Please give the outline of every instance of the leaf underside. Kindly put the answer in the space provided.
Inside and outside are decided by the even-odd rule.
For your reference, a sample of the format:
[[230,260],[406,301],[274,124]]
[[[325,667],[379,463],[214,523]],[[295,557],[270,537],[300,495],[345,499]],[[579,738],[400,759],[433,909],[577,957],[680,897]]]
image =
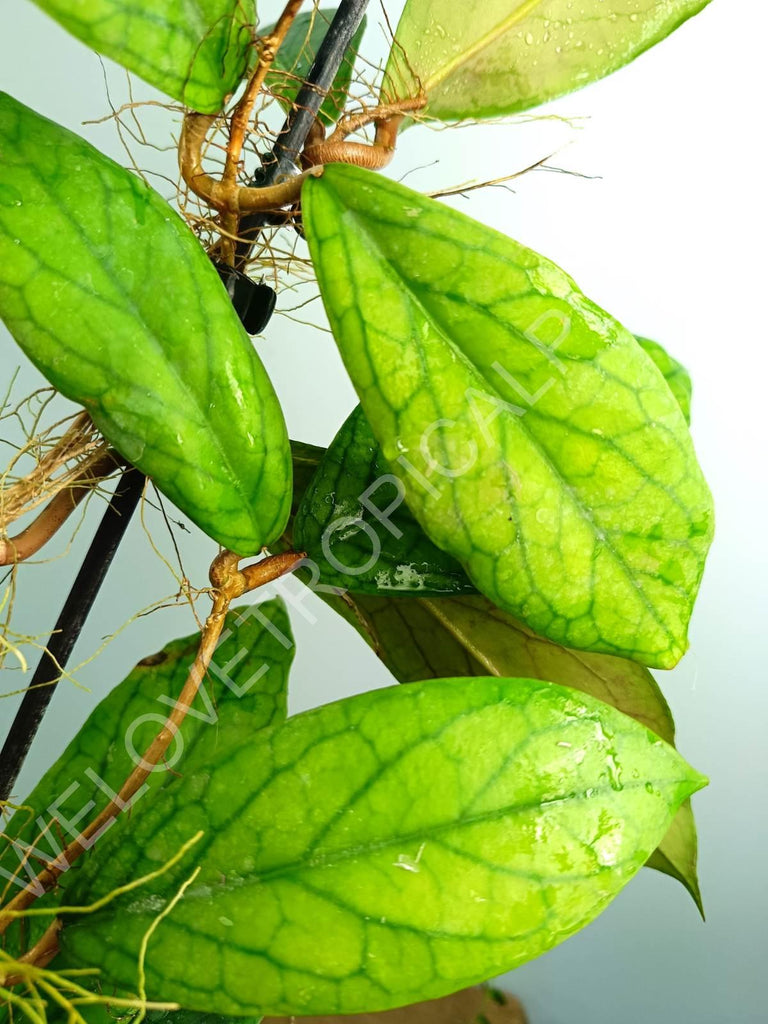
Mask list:
[[128,986],[135,980],[141,939],[196,866],[201,872],[152,934],[144,960],[148,996],[178,1001],[188,1008],[235,1014],[349,1013],[383,1009],[449,993],[507,970],[549,948],[591,920],[642,865],[666,829],[677,806],[703,783],[670,746],[615,710],[559,686],[527,680],[439,680],[371,692],[302,715],[220,752],[171,781],[126,827],[117,826],[92,851],[73,885],[72,898],[90,901],[164,862],[199,828],[207,834],[173,871],[63,929],[62,942],[75,961],[101,964],[106,981]]
[[557,266],[508,238],[408,189],[356,168],[331,165],[320,178],[308,180],[303,191],[304,223],[329,320],[346,365],[386,462],[401,480],[410,509],[434,544],[457,558],[478,590],[541,634],[567,646],[624,655],[656,667],[672,667],[687,648],[687,627],[712,534],[712,506],[682,413],[663,376],[629,332],[587,298]]
[[278,535],[286,523],[290,501],[290,453],[282,412],[270,381],[213,268],[193,234],[157,193],[82,140],[3,94],[0,98],[0,314],[27,355],[59,391],[84,406],[112,445],[141,470],[207,534],[239,554],[254,554]]
[[382,96],[387,101],[425,94],[428,99],[427,113],[440,119],[481,118],[521,112],[581,87],[618,69],[670,34],[678,26],[706,6],[708,0],[581,0],[577,5],[569,0],[488,0],[474,7],[469,18],[465,6],[449,0],[408,0],[398,25],[383,81]]
[[658,343],[648,338],[637,336],[638,343],[654,362],[662,373],[675,398],[680,406],[687,423],[690,425],[691,417],[692,383],[687,370]]

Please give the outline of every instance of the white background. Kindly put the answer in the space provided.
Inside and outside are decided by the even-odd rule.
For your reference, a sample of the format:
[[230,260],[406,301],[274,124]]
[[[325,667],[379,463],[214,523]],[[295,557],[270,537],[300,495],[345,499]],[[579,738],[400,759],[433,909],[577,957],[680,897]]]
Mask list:
[[[678,723],[679,747],[694,765],[711,776],[711,787],[695,798],[706,925],[679,884],[644,870],[593,925],[546,956],[509,976],[508,985],[524,1000],[534,1024],[722,1024],[765,1020],[766,884],[766,674],[764,663],[766,552],[765,164],[763,88],[768,20],[761,0],[715,0],[711,7],[629,68],[547,108],[545,112],[579,119],[577,127],[553,120],[433,134],[418,128],[406,134],[390,173],[396,177],[439,158],[439,163],[408,177],[408,185],[426,190],[510,173],[567,144],[552,163],[596,178],[537,172],[515,181],[515,194],[491,188],[455,204],[554,259],[574,276],[586,292],[634,331],[658,339],[691,370],[695,386],[692,432],[717,503],[718,530],[692,626],[692,650],[677,669],[660,677]],[[108,113],[104,72],[99,60],[25,0],[3,0],[0,86],[33,108],[82,134],[123,164],[127,161],[112,124],[81,127],[81,121]],[[258,346],[285,405],[291,436],[326,445],[355,401],[330,337],[278,317]],[[62,683],[17,788],[21,798],[60,752],[89,711],[139,658],[195,627],[189,609],[161,610],[130,624],[99,658]],[[388,682],[388,675],[348,627],[313,602],[313,622],[294,614],[298,645],[291,702],[296,710]],[[177,586],[150,548],[139,521],[134,522],[71,663],[82,663],[130,616]],[[14,626],[23,633],[43,633],[51,627],[101,509],[94,502],[67,558],[21,571]],[[0,387],[19,365],[18,398],[41,381],[5,333],[0,338]],[[183,543],[184,569],[202,587],[213,545],[193,533]],[[141,116],[155,140],[167,136],[170,122],[162,111],[149,110]],[[141,165],[173,175],[173,155],[139,151]],[[106,75],[116,104],[128,98],[123,73],[107,64]],[[372,4],[367,53],[383,52],[377,4]],[[25,685],[21,673],[6,671],[0,692]],[[158,517],[148,512],[148,527],[169,553]],[[16,702],[10,697],[0,707],[3,725],[10,720]],[[139,83],[137,97],[155,95]],[[261,5],[266,19],[276,5]],[[49,553],[64,552],[59,539]],[[386,4],[395,16],[401,3]]]

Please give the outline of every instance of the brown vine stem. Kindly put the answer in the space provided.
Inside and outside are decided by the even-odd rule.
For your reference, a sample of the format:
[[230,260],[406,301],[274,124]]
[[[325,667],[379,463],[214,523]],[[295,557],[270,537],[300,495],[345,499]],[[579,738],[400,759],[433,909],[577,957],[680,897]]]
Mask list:
[[[275,580],[299,566],[305,555],[293,551],[267,557],[258,563],[239,569],[240,556],[225,550],[212,563],[210,571],[213,607],[204,625],[197,655],[172,711],[115,797],[64,850],[55,861],[44,869],[0,911],[0,934],[33,903],[38,896],[52,888],[61,874],[69,868],[118,814],[123,811],[161,760],[188,713],[211,663],[231,602],[246,593]],[[27,955],[32,963],[38,954],[47,964],[57,951],[55,921],[37,945]]]
[[35,554],[50,540],[66,521],[84,497],[92,491],[98,482],[106,478],[120,466],[120,458],[115,452],[107,451],[103,456],[85,466],[81,477],[70,484],[56,495],[30,525],[14,536],[5,540],[0,539],[0,566],[22,562]]
[[[341,118],[332,134],[328,138],[318,142],[312,141],[305,147],[303,155],[309,165],[322,165],[334,162],[347,163],[377,171],[388,165],[394,155],[398,130],[406,114],[422,109],[427,101],[423,94],[411,99],[383,105]],[[348,135],[371,123],[376,123],[375,141],[371,144],[346,141]]]
[[[230,194],[234,202],[222,215],[222,226],[228,234],[236,235],[239,219],[237,179],[243,147],[254,105],[276,56],[302,5],[303,0],[288,0],[285,7],[272,32],[261,39],[258,63],[242,97],[235,109],[231,118],[224,170],[222,176],[222,184]],[[233,266],[235,252],[233,243],[224,241],[222,249],[224,258]]]
[[238,186],[234,200],[231,189],[226,188],[222,181],[215,179],[204,170],[202,164],[202,150],[209,131],[216,119],[216,115],[207,115],[192,113],[185,116],[179,147],[179,168],[184,181],[191,191],[211,206],[223,213],[233,207],[241,214],[272,211],[294,203],[298,200],[303,182],[306,177],[319,175],[323,168],[312,168],[283,182],[262,188]]

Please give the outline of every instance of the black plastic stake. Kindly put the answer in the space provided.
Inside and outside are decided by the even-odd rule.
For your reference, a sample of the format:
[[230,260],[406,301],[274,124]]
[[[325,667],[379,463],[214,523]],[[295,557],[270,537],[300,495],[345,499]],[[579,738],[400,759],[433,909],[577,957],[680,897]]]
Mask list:
[[0,799],[8,799],[58,682],[116,552],[141,496],[145,478],[139,471],[132,467],[124,470],[102,519],[23,698],[0,754]]
[[[335,79],[344,57],[365,13],[369,0],[342,0],[320,45],[309,73],[293,102],[292,109],[278,135],[270,155],[264,159],[264,165],[250,183],[255,187],[270,185],[297,172],[299,156],[320,108]],[[244,240],[237,246],[237,266],[241,267],[247,261],[259,230],[274,219],[271,215],[254,214],[243,218],[240,223],[239,234]]]

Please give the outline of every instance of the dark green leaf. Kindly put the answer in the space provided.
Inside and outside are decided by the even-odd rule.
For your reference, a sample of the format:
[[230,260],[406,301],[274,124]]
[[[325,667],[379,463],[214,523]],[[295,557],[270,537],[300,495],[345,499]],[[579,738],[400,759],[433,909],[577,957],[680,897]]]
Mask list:
[[422,89],[429,99],[427,110],[432,116],[447,120],[466,117],[479,118],[520,112],[606,76],[667,36],[687,19],[701,10],[710,0],[624,0],[620,3],[598,0],[500,0],[485,0],[468,11],[465,5],[449,0],[408,0],[398,25],[385,76],[382,92],[385,99],[415,97]]
[[204,113],[214,113],[221,109],[225,97],[236,88],[245,70],[254,34],[255,6],[252,0],[34,0],[38,5],[86,45],[119,63],[174,99]]
[[460,561],[473,583],[494,602],[549,638],[568,646],[625,655],[652,666],[672,667],[687,649],[687,628],[712,534],[712,503],[680,408],[661,374],[627,330],[584,296],[563,270],[514,241],[400,185],[354,167],[331,165],[304,185],[304,225],[331,327],[384,457],[405,486],[408,505],[432,541]]
[[240,554],[254,554],[278,535],[286,523],[290,501],[290,455],[283,417],[274,390],[213,268],[194,235],[162,199],[146,185],[79,138],[4,95],[0,94],[0,314],[27,355],[62,394],[84,405],[105,437],[210,536]]
[[692,382],[689,375],[685,368],[675,359],[659,344],[653,340],[637,336],[637,341],[643,349],[650,357],[662,373],[670,389],[681,407],[687,423],[690,424],[691,414]]
[[[286,111],[290,110],[301,84],[308,74],[320,45],[336,10],[320,8],[305,12],[297,16],[275,58],[273,71],[267,76],[266,85],[279,101]],[[367,22],[364,17],[345,54],[333,83],[320,109],[320,119],[326,126],[335,123],[344,110],[360,43]],[[264,29],[263,34],[269,33],[270,29]]]
[[404,503],[402,484],[384,462],[362,409],[358,407],[347,420],[328,449],[298,509],[293,528],[294,544],[318,565],[321,582],[357,593],[449,594],[474,591],[461,566],[429,540]]
[[[170,643],[160,652],[145,658],[95,709],[65,751],[45,775],[11,821],[0,844],[0,889],[10,895],[40,869],[42,859],[53,860],[91,818],[103,809],[133,769],[136,760],[158,732],[180,692],[198,648],[200,636],[196,634]],[[259,730],[285,719],[288,674],[294,651],[287,614],[281,601],[276,600],[230,611],[207,678],[164,761],[147,779],[147,790],[153,790],[168,780],[168,771],[178,771],[177,764],[214,757],[221,746],[253,735]],[[142,801],[151,799],[144,790],[132,814]],[[48,898],[58,903],[59,894]],[[37,852],[29,855],[30,844]]]
[[293,492],[291,512],[294,516],[303,497],[327,449],[303,442],[290,441],[293,471]]
[[[122,829],[119,825],[95,846],[73,886],[72,898],[88,902],[165,862],[200,828],[206,835],[175,868],[99,910],[66,924],[61,939],[75,960],[102,966],[106,979],[123,986],[135,982],[141,940],[164,909],[168,911],[150,937],[144,961],[148,997],[163,996],[189,1008],[235,1014],[304,1014],[370,1012],[448,993],[505,971],[555,945],[590,921],[638,870],[663,835],[678,805],[705,782],[672,748],[632,720],[599,702],[556,685],[528,680],[462,679],[433,681],[369,692],[290,719],[287,724],[221,747],[203,766],[187,764],[183,776],[173,780]],[[172,909],[169,903],[197,867],[199,872]]]

